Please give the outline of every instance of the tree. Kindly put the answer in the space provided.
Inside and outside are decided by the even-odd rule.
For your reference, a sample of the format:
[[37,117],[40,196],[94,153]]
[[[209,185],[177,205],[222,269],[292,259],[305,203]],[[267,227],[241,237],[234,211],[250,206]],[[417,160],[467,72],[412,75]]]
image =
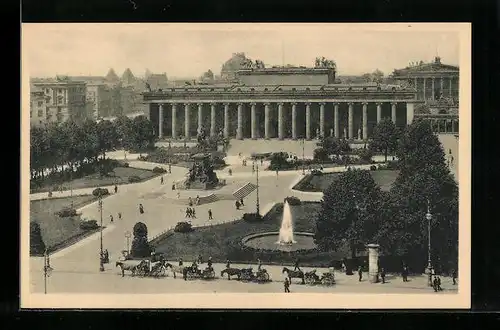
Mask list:
[[318,148],[314,149],[313,155],[313,159],[317,161],[328,161],[329,159],[329,155],[326,149],[322,147],[320,148]]
[[384,73],[378,69],[377,69],[371,74],[372,80],[373,82],[380,83],[383,81]]
[[134,145],[134,141],[133,122],[128,116],[122,115],[117,117],[113,123],[117,135],[118,145],[126,150],[128,150]]
[[276,152],[278,153],[273,153],[270,158],[270,169],[272,170],[276,170],[285,169],[288,165],[286,153],[280,152]]
[[383,119],[375,126],[369,146],[372,151],[376,151],[383,152],[385,157],[385,161],[387,162],[387,156],[389,151],[393,152],[396,150],[398,139],[398,132],[395,125],[392,121],[387,119]]
[[154,144],[155,138],[153,126],[151,122],[144,116],[137,116],[132,121],[132,128],[131,130],[132,136],[130,137],[132,141],[132,148],[140,152],[145,149],[152,147]]
[[103,120],[97,123],[98,148],[100,154],[102,154],[102,159],[105,160],[105,153],[113,148],[117,145],[118,137],[113,123],[107,120]]
[[353,258],[356,252],[355,246],[360,243],[373,243],[377,233],[380,220],[379,199],[380,201],[380,189],[375,183],[369,171],[355,170],[344,172],[325,190],[321,204],[321,209],[317,216],[316,225],[315,241],[322,250],[335,250],[349,243]]
[[132,257],[141,258],[150,256],[151,252],[151,248],[148,241],[147,234],[147,227],[143,222],[139,222],[134,225],[133,230],[133,236],[134,236],[131,247],[131,253]]
[[43,254],[46,248],[45,244],[42,238],[41,231],[39,223],[35,221],[31,221],[30,224],[30,255],[39,255]]

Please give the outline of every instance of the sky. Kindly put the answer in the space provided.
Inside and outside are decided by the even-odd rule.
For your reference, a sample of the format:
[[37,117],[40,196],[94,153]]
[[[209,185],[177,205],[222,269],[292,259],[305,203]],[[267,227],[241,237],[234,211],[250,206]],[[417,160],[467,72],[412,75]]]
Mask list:
[[120,76],[127,67],[137,76],[143,76],[147,68],[154,73],[167,73],[169,78],[198,77],[210,68],[217,76],[224,62],[237,52],[243,52],[253,60],[260,59],[268,66],[285,64],[312,66],[317,55],[336,60],[339,75],[358,75],[378,69],[389,75],[394,69],[406,67],[410,61],[432,61],[437,54],[444,64],[459,65],[459,34],[452,24],[294,24],[273,23],[269,24],[144,24],[121,24],[31,23],[22,25],[22,42],[23,70],[28,71],[30,77],[53,77],[57,74],[64,75],[89,75],[104,76],[111,67]]

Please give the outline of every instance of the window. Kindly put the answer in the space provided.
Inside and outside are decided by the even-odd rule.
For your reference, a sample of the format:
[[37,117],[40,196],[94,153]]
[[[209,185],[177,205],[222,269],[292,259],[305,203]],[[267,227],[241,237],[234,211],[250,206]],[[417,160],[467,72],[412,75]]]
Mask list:
[[38,108],[39,107],[43,106],[43,101],[38,101],[37,104]]
[[264,91],[268,91],[268,88],[265,88]]
[[43,110],[38,110],[37,112],[37,116],[40,117],[44,116],[43,115]]

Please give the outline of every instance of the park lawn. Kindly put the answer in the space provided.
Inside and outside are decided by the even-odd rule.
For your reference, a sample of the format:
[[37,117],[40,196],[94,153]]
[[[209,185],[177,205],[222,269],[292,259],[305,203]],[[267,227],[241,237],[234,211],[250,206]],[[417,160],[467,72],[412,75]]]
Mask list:
[[30,201],[30,220],[38,222],[40,226],[42,238],[47,248],[52,252],[65,246],[65,242],[71,241],[71,244],[88,235],[94,232],[80,229],[80,215],[72,217],[60,217],[54,213],[64,208],[71,206],[71,201],[73,201],[73,207],[77,209],[96,201],[97,197],[89,195],[60,198],[51,198],[49,199]]
[[[214,262],[224,262],[229,258],[233,263],[256,262],[257,258],[269,264],[289,264],[293,262],[293,258],[285,252],[277,258],[274,256],[267,258],[264,252],[240,252],[234,245],[247,235],[264,232],[279,231],[281,224],[283,203],[278,203],[265,216],[263,221],[258,223],[251,223],[240,220],[223,224],[196,228],[192,233],[181,233],[171,232],[162,239],[154,243],[155,251],[164,253],[168,260],[177,260],[181,258],[186,261],[194,260],[200,253],[205,259],[211,256]],[[316,215],[321,207],[321,203],[307,202],[297,206],[291,206],[292,215],[294,220],[294,232],[314,232]],[[302,265],[325,266],[334,258],[339,260],[349,253],[343,250],[338,252],[320,253],[315,250],[311,252],[304,252],[300,257]]]
[[[329,187],[331,183],[338,179],[341,173],[328,173],[321,175],[309,175],[306,177],[294,187],[294,189],[307,191],[314,192],[322,192]],[[393,182],[395,181],[399,173],[399,170],[377,170],[375,171],[370,171],[370,175],[371,174],[376,184],[380,187],[382,191],[389,191]],[[302,188],[306,186],[308,188]]]
[[[74,189],[90,188],[92,187],[103,186],[129,184],[129,177],[136,176],[140,178],[139,183],[160,175],[150,170],[141,169],[129,167],[117,167],[107,176],[103,176],[101,177],[99,173],[96,173],[79,178],[64,182],[62,185],[64,190]],[[55,190],[54,185],[46,185],[42,188],[36,189],[32,189],[32,193],[37,192],[48,192],[51,188]],[[60,189],[60,184],[56,184],[57,188]]]

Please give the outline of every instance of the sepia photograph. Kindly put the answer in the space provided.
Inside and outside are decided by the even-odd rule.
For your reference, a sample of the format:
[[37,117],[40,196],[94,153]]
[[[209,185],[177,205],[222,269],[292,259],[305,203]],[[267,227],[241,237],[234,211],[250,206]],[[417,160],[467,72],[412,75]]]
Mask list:
[[22,89],[21,308],[470,308],[470,241],[471,27],[469,23],[229,24],[22,23]]

